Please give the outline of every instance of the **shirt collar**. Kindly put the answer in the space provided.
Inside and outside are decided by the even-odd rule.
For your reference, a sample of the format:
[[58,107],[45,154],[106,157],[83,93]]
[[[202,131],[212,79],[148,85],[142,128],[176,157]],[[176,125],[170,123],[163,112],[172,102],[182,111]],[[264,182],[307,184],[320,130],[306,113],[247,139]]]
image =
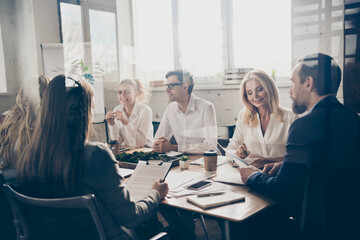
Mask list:
[[[139,110],[139,105],[137,101],[135,101],[134,107],[132,111],[132,113],[130,117],[133,116],[134,112],[135,114],[135,116],[138,111],[139,111],[138,108]],[[125,113],[124,105],[121,104],[121,109],[119,110]]]
[[177,106],[177,111],[180,113],[186,114],[187,112],[192,111],[196,111],[196,99],[195,95],[191,94],[190,97],[188,104],[187,109],[185,113],[183,113],[178,105]]

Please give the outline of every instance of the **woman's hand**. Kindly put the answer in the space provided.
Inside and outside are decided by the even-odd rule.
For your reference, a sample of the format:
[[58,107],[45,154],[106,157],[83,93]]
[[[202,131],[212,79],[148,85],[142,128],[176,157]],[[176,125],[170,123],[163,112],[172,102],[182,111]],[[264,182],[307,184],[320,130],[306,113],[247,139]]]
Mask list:
[[160,199],[162,199],[168,194],[169,188],[167,183],[165,182],[160,182],[160,179],[156,180],[158,181],[155,181],[152,187],[152,189],[154,189],[158,191],[160,195]]
[[112,126],[115,124],[114,118],[115,120],[115,113],[111,111],[110,111],[106,113],[105,119],[111,127]]
[[250,153],[250,151],[248,151],[246,146],[245,143],[241,143],[243,144],[237,148],[236,151],[235,155],[242,159],[245,159]]
[[120,121],[125,125],[127,125],[129,122],[129,120],[123,115],[124,113],[120,111],[117,110],[115,113],[115,118]]

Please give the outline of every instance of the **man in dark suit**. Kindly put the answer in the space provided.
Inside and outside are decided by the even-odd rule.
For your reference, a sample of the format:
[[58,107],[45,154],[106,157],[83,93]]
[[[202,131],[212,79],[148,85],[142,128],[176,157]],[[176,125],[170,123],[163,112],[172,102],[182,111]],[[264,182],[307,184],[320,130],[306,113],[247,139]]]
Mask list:
[[[337,100],[336,95],[341,79],[341,69],[330,56],[322,54],[312,54],[299,59],[293,70],[291,79],[292,83],[289,91],[293,104],[293,112],[300,114],[308,110],[308,114],[296,120],[290,127],[286,150],[283,163],[270,164],[264,167],[263,173],[252,167],[239,168],[242,179],[246,185],[263,193],[270,195],[276,199],[281,207],[276,209],[285,210],[285,216],[295,218],[302,237],[317,239],[355,239],[359,236],[360,220],[360,119],[357,114],[344,106]],[[282,214],[275,216],[268,216],[268,219],[279,219]]]

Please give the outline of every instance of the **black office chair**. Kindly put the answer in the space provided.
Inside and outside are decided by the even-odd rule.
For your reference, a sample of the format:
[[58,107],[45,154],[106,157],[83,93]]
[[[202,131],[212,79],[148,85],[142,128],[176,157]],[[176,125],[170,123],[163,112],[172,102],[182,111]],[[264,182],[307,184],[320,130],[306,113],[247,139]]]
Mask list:
[[[0,188],[0,204],[1,208],[0,221],[0,239],[15,240],[16,238],[16,234],[15,227],[13,224],[13,216],[9,202],[2,188]],[[3,172],[4,171],[0,170],[0,187],[10,179],[4,176],[3,177]]]
[[[106,240],[107,236],[95,196],[91,194],[81,196],[65,198],[51,199],[36,198],[23,195],[7,184],[3,184],[3,188],[12,208],[14,218],[14,222],[17,232],[17,238],[26,240],[33,239],[39,240],[44,239],[95,239]],[[153,240],[167,239],[167,232],[161,232],[150,239]],[[124,232],[121,238],[132,239],[132,236],[124,229],[122,229]]]
[[17,232],[17,238],[22,239],[99,239],[103,240],[107,239],[106,233],[101,218],[94,194],[89,194],[76,197],[52,199],[43,199],[26,196],[16,191],[8,184],[4,184],[3,188],[12,208],[14,220]]

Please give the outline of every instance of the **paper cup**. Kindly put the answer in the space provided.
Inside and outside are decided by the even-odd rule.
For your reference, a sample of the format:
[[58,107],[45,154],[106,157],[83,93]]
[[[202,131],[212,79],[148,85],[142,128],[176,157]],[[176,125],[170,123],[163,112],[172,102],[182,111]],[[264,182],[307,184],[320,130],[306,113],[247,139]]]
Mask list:
[[204,163],[205,171],[210,172],[216,172],[217,168],[217,155],[218,155],[216,151],[212,150],[210,151],[204,152],[203,156],[204,160]]

